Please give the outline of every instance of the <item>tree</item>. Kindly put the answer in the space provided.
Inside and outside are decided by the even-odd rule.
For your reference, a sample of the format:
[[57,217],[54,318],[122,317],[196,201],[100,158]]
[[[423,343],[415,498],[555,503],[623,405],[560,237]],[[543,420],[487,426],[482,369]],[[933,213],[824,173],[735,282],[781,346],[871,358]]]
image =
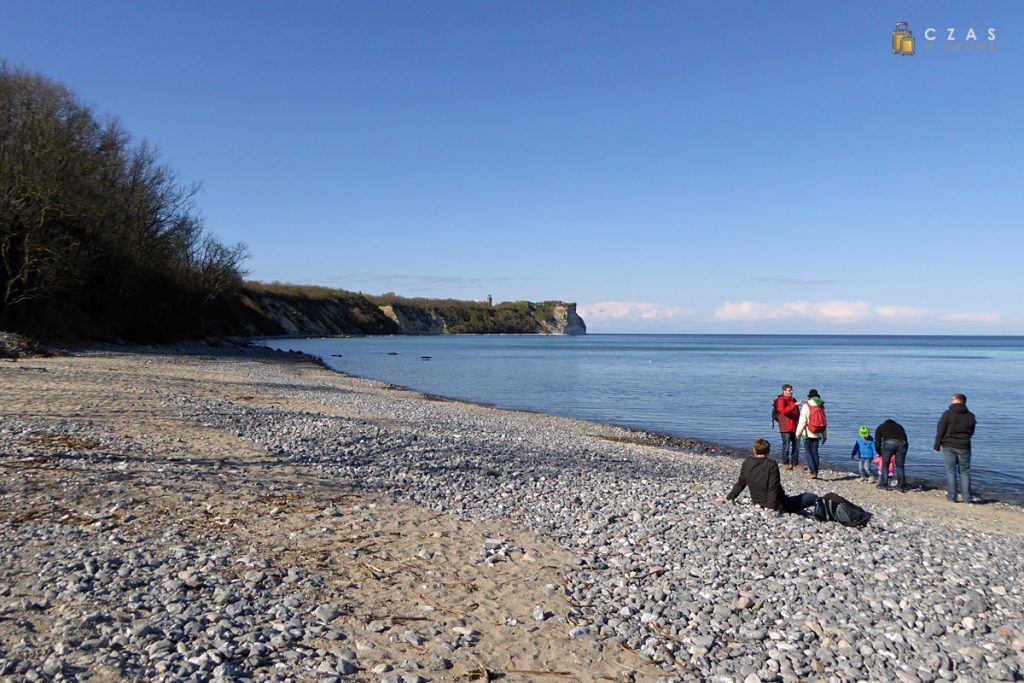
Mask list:
[[204,224],[193,206],[198,184],[182,184],[145,141],[136,144],[114,118],[102,121],[68,89],[42,76],[0,65],[0,328],[48,334],[156,339],[186,336],[201,332],[209,303],[231,295],[241,284],[245,245],[225,246],[204,232]]

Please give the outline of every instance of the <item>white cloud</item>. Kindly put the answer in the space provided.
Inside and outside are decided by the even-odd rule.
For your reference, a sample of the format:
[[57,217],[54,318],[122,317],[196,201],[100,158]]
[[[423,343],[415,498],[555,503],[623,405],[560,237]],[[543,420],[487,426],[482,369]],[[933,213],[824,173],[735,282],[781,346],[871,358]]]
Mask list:
[[729,321],[740,320],[772,320],[787,317],[783,308],[749,301],[737,303],[726,302],[714,312],[713,319]]
[[710,315],[684,307],[653,302],[631,301],[607,301],[579,304],[578,311],[593,332],[719,332],[728,329],[750,331],[885,333],[962,333],[975,324],[978,332],[999,330],[1024,329],[1024,322],[987,312],[938,313],[922,307],[899,304],[876,304],[860,300],[848,301],[839,300],[817,301],[798,300],[781,303],[768,303],[752,300],[724,302]]
[[875,307],[875,313],[881,317],[891,319],[924,318],[928,312],[924,309],[910,306],[888,305]]
[[797,301],[775,305],[751,301],[735,302],[726,301],[713,313],[712,320],[727,322],[769,322],[773,321],[834,323],[851,325],[862,322],[884,322],[887,326],[906,324],[915,329],[939,323],[957,323],[991,325],[1003,325],[1010,322],[1001,316],[990,312],[967,312],[937,315],[919,307],[889,304],[876,306],[862,301],[833,301],[817,302]]
[[577,311],[587,322],[612,321],[662,321],[683,318],[692,315],[692,311],[683,307],[671,306],[649,302],[605,301],[588,304],[582,304],[578,306]]
[[870,305],[864,302],[830,301],[817,304],[812,304],[810,316],[815,318],[844,323],[851,323],[866,319],[870,316],[872,310]]
[[748,301],[737,303],[727,301],[713,313],[713,319],[724,321],[748,321],[781,320],[800,318],[848,323],[857,322],[866,318],[872,313],[872,307],[865,302],[830,301],[815,303],[800,301],[774,305]]

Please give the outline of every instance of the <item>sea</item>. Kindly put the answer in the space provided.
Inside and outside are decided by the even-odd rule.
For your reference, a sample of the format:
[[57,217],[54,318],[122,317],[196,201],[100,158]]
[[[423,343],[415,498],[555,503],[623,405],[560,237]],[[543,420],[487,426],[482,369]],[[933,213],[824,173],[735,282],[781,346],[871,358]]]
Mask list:
[[850,455],[860,426],[874,427],[890,417],[903,425],[908,434],[907,478],[930,488],[946,485],[943,456],[932,451],[937,421],[956,392],[968,396],[968,408],[978,416],[972,447],[972,486],[981,498],[1024,504],[1024,337],[779,335],[666,335],[588,334],[584,336],[493,335],[272,339],[262,341],[269,347],[318,355],[329,368],[427,393],[505,408],[547,413],[703,441],[745,451],[758,436],[770,439],[776,456],[781,442],[771,420],[771,404],[785,382],[794,385],[796,398],[804,400],[809,389],[817,389],[825,402],[829,439],[820,451],[824,468],[855,472]]

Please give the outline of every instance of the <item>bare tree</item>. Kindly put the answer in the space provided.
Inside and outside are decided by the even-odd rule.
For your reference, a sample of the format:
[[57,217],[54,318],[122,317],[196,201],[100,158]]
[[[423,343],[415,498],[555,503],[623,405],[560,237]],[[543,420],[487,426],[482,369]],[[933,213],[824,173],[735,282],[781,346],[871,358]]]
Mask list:
[[115,119],[100,120],[65,87],[44,77],[0,65],[0,286],[0,327],[52,333],[73,324],[79,334],[107,333],[122,336],[179,336],[197,332],[206,306],[240,286],[245,246],[226,247],[207,234],[193,203],[199,185],[181,183],[146,142],[136,144]]

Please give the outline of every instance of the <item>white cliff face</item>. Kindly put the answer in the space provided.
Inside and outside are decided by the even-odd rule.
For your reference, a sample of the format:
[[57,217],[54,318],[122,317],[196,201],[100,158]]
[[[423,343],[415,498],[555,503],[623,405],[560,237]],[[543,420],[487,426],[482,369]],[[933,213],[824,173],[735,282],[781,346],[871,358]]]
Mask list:
[[401,327],[401,334],[412,335],[440,335],[446,333],[445,320],[436,312],[405,306],[389,305],[380,306],[381,311],[389,318],[395,321]]
[[578,314],[576,310],[576,304],[572,303],[556,308],[556,317],[560,314],[559,309],[564,310],[565,319],[562,334],[569,335],[586,335],[586,326],[584,321]]
[[586,335],[586,324],[576,311],[576,303],[570,304],[561,304],[554,307],[553,318],[543,321],[543,334],[564,335]]

